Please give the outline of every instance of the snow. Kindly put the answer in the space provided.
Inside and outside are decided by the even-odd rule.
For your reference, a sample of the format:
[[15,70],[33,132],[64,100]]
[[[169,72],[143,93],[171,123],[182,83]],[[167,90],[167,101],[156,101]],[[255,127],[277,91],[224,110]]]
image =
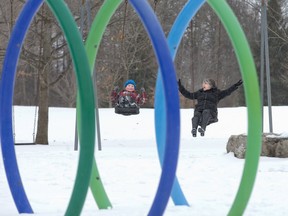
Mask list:
[[[89,190],[81,215],[118,216],[140,216],[147,215],[154,199],[160,175],[160,165],[157,155],[154,127],[154,110],[142,108],[139,115],[131,116],[125,116],[114,114],[114,109],[99,109],[102,151],[99,151],[96,144],[95,156],[104,186],[113,208],[105,210],[99,210]],[[171,216],[188,216],[192,215],[209,216],[213,215],[220,216],[227,215],[235,198],[241,178],[245,160],[236,158],[230,153],[226,153],[226,145],[230,135],[247,133],[247,111],[245,106],[235,108],[219,108],[219,122],[208,126],[205,137],[198,136],[194,139],[191,135],[191,118],[193,114],[193,109],[181,109],[181,137],[177,177],[190,206],[175,206],[170,198],[164,215]],[[71,195],[76,173],[79,151],[74,151],[75,109],[71,108],[49,108],[49,145],[37,145],[15,146],[20,171],[25,190],[35,214],[41,216],[64,215]],[[244,214],[249,216],[262,215],[287,215],[288,209],[287,203],[288,185],[288,159],[261,157],[259,164],[257,176],[251,197]],[[32,142],[35,107],[16,107],[14,108],[15,118],[15,136],[16,142]],[[0,167],[0,216],[7,216],[19,215],[12,198],[5,175],[3,162],[1,154]],[[288,136],[287,121],[288,106],[272,107],[273,131],[281,136]],[[265,106],[264,132],[269,132],[267,108]]]

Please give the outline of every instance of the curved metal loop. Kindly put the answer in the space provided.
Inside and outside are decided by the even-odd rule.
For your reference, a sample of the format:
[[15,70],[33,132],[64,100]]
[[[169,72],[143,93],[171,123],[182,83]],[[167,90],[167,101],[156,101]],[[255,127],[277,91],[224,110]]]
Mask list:
[[[86,195],[88,190],[91,172],[94,153],[95,131],[95,122],[93,86],[86,54],[81,37],[73,18],[63,1],[50,0],[48,3],[55,11],[66,34],[76,71],[76,76],[79,88],[81,106],[86,110],[81,113],[82,120],[81,129],[82,138],[79,140],[83,145],[79,153],[80,156],[75,183],[71,199],[67,211],[71,211],[75,213],[81,212]],[[24,9],[21,13],[13,31],[7,50],[3,66],[3,70],[1,82],[1,104],[0,109],[1,115],[0,122],[2,155],[3,155],[5,170],[12,194],[19,213],[33,213],[21,182],[20,174],[18,168],[14,145],[12,127],[12,102],[15,74],[21,48],[27,31],[32,19],[44,1],[38,0],[28,0],[25,5]]]

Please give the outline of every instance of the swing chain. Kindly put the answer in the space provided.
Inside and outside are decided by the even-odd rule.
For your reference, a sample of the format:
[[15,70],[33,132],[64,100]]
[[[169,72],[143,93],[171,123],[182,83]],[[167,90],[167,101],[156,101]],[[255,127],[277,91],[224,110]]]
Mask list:
[[128,0],[125,0],[124,15],[123,21],[122,32],[122,36],[121,37],[123,43],[124,41],[125,36],[125,32],[126,18],[127,12]]
[[36,140],[35,139],[36,124],[37,114],[37,106],[35,106],[34,120],[33,133],[33,142],[34,144]]
[[154,13],[156,11],[156,7],[158,2],[158,0],[154,0]]
[[12,106],[12,124],[13,136],[13,140],[15,144],[16,133],[15,132],[15,123],[14,110],[14,106]]

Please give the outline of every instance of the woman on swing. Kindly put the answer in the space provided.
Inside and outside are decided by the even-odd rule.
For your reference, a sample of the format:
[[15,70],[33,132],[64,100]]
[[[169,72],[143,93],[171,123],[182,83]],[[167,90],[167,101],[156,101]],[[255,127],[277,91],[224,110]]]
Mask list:
[[143,87],[140,89],[141,93],[136,92],[136,84],[134,80],[130,79],[126,81],[124,85],[124,89],[119,92],[118,91],[119,87],[117,86],[115,87],[111,93],[111,100],[113,104],[115,107],[115,112],[121,114],[138,114],[139,112],[139,106],[145,104],[147,100],[147,95],[144,88]]
[[217,105],[219,101],[229,95],[233,92],[239,88],[243,83],[241,79],[230,87],[225,90],[219,90],[216,85],[215,81],[212,79],[204,79],[202,83],[202,88],[197,91],[192,93],[186,90],[181,83],[181,81],[179,78],[178,83],[180,93],[185,97],[192,100],[196,99],[197,101],[194,112],[194,115],[192,119],[192,130],[191,132],[193,137],[196,137],[197,130],[198,126],[200,126],[198,130],[201,136],[204,136],[206,128],[206,126],[210,124],[218,121],[217,115],[218,117]]

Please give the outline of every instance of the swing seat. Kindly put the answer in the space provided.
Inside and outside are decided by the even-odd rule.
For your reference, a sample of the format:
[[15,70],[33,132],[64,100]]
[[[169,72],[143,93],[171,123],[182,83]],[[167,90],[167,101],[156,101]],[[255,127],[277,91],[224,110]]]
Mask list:
[[218,118],[217,117],[215,118],[211,118],[208,123],[207,125],[211,125],[210,124],[218,122]]
[[34,142],[32,143],[14,143],[14,145],[18,145],[20,146],[23,145],[21,146],[28,145],[36,145],[36,143]]
[[139,114],[139,105],[133,100],[132,100],[130,96],[126,96],[124,97],[120,97],[117,104],[116,103],[115,109],[115,113],[118,114],[127,115],[125,116],[131,115],[135,115]]
[[139,106],[130,107],[126,106],[128,107],[122,107],[118,105],[116,105],[115,108],[115,113],[118,114],[127,115],[125,116],[132,115],[136,115],[140,113]]
[[[211,117],[207,124],[207,126],[213,123],[219,122],[218,121],[218,112],[216,112],[213,116],[212,114],[212,119]],[[202,121],[202,117],[201,117],[199,122],[199,126],[200,126]]]

